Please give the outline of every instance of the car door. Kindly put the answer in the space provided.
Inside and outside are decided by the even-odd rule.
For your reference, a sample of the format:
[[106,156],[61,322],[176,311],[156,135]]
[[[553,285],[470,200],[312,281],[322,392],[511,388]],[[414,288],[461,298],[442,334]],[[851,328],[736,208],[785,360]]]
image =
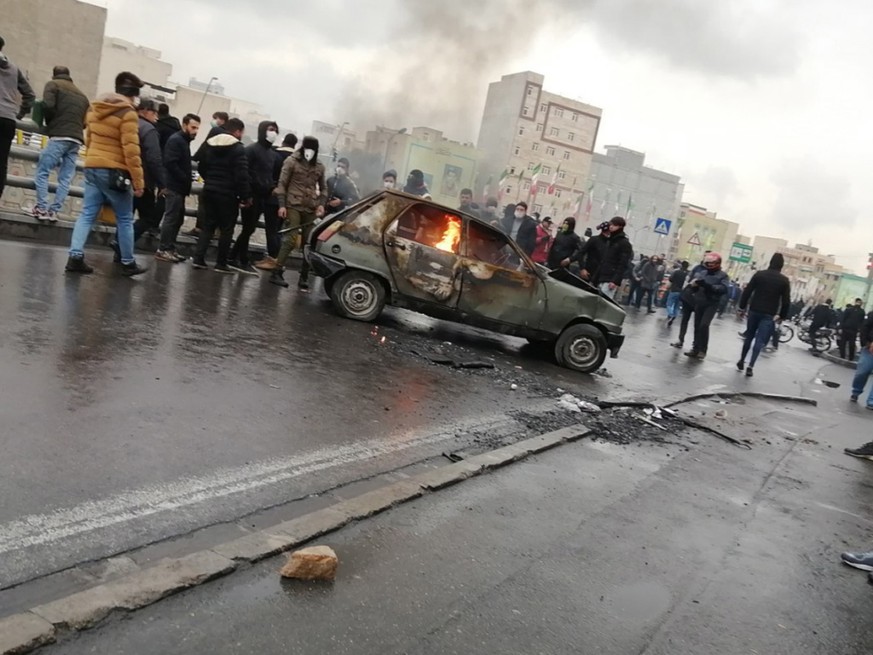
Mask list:
[[460,292],[460,277],[461,265],[459,253],[463,224],[461,216],[446,209],[423,203],[414,203],[404,210],[389,226],[384,233],[384,248],[396,288],[413,305],[422,303],[452,309],[456,308]]
[[473,220],[468,220],[462,251],[462,264],[463,268],[461,292],[458,308],[482,325],[498,329],[513,326],[517,328],[535,330],[539,328],[547,308],[547,295],[546,286],[530,261],[506,235],[499,230]]

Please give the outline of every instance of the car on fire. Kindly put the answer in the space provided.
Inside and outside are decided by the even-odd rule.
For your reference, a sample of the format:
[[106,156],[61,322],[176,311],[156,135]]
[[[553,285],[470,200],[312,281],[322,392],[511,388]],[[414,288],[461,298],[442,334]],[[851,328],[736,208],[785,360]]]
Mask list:
[[305,254],[314,272],[324,279],[324,286],[340,316],[361,321],[375,321],[387,304],[414,310],[438,318],[525,338],[530,341],[552,343],[558,364],[583,372],[593,372],[601,367],[608,353],[616,358],[625,338],[621,332],[626,313],[613,301],[565,269],[551,271],[533,263],[514,241],[498,229],[481,220],[422,198],[384,189],[318,224],[311,234]]

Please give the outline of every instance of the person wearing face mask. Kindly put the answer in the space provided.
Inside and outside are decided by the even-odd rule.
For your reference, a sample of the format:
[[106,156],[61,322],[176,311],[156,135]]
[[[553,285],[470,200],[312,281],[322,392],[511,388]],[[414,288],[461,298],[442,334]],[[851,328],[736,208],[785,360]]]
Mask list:
[[[275,192],[279,205],[279,217],[286,221],[286,228],[291,228],[286,234],[277,258],[276,267],[269,280],[273,284],[284,287],[289,287],[283,276],[284,266],[293,249],[298,238],[302,238],[302,243],[306,243],[313,225],[317,218],[324,216],[326,197],[325,166],[318,161],[319,142],[316,138],[309,136],[303,138],[301,150],[287,158],[283,164]],[[309,263],[304,260],[297,287],[304,291],[308,290]]]
[[590,237],[584,244],[579,253],[580,269],[580,277],[585,280],[593,283],[596,279],[608,247],[609,241],[609,222],[603,222],[597,226],[599,234],[591,236],[590,227],[586,232],[586,236]]
[[409,173],[405,187],[403,188],[403,192],[409,194],[425,198],[426,199],[431,199],[432,197],[424,181],[424,175],[422,171],[417,169],[413,169]]
[[267,120],[259,123],[257,141],[245,147],[245,151],[251,187],[252,204],[241,211],[242,229],[231,250],[228,266],[239,272],[257,276],[257,271],[252,265],[249,258],[249,246],[250,238],[257,228],[259,219],[263,214],[268,250],[268,255],[272,244],[275,256],[278,252],[279,233],[278,204],[272,195],[276,184],[274,176],[276,161],[278,156],[273,148],[278,139],[279,128],[276,122]]
[[691,358],[703,360],[707,354],[710,332],[710,325],[716,314],[721,297],[727,292],[730,281],[728,276],[722,269],[722,259],[720,253],[710,252],[704,256],[702,267],[693,275],[689,286],[693,293],[691,297],[694,310],[694,337],[692,349],[684,354]]
[[626,221],[622,216],[616,216],[609,220],[607,230],[609,234],[606,247],[596,278],[592,278],[600,288],[601,292],[610,298],[614,298],[616,291],[620,288],[628,266],[632,260],[634,254],[632,245],[624,232]]
[[536,246],[536,231],[537,223],[533,218],[527,215],[528,206],[524,201],[515,205],[513,213],[504,219],[501,228],[511,238],[516,241],[523,251],[529,256],[532,254]]
[[388,189],[395,189],[397,180],[397,174],[395,170],[391,169],[382,174],[382,182],[383,188]]
[[574,217],[568,217],[563,222],[554,240],[548,254],[547,265],[549,269],[567,268],[574,262],[578,261],[579,254],[583,246],[581,238],[575,231],[576,222]]
[[349,176],[350,167],[348,158],[342,157],[337,162],[335,174],[327,180],[328,200],[325,210],[325,215],[331,215],[339,212],[358,201],[360,198],[359,192],[354,182]]

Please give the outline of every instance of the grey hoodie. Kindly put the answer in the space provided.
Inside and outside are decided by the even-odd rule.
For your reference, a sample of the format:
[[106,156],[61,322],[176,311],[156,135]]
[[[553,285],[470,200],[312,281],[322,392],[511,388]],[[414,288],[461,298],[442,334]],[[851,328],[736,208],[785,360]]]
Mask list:
[[4,54],[0,52],[0,119],[6,119],[15,120],[21,118],[29,112],[35,99],[35,95],[27,80],[18,68]]

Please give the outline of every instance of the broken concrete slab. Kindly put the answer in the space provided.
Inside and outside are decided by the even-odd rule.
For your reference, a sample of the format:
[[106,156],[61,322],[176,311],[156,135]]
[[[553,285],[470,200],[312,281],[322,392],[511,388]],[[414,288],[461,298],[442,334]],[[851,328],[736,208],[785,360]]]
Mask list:
[[301,549],[290,554],[287,562],[280,571],[281,577],[305,580],[320,580],[331,581],[335,579],[338,565],[338,558],[333,549],[327,546],[320,545]]
[[212,548],[211,550],[226,558],[237,561],[255,562],[280,553],[297,543],[290,535],[276,534],[271,531],[265,530],[256,532]]
[[413,478],[418,485],[427,490],[437,490],[464,480],[478,473],[482,470],[482,465],[465,460],[457,463],[444,466],[429,472],[420,474]]
[[207,581],[225,574],[236,568],[236,564],[231,560],[211,551],[201,551],[182,558],[165,560],[157,565],[104,584],[34,608],[32,612],[56,626],[79,630],[97,624],[115,610],[132,610],[151,604],[175,592]]
[[55,628],[49,621],[30,612],[25,612],[0,619],[0,654],[9,655],[28,652],[41,646],[54,642]]
[[300,544],[340,528],[352,520],[346,512],[338,511],[332,506],[279,524],[267,532],[273,534],[290,537],[294,544]]
[[420,485],[413,480],[403,480],[341,502],[331,507],[330,509],[347,514],[350,519],[354,520],[368,517],[408,500],[421,496],[423,492]]

